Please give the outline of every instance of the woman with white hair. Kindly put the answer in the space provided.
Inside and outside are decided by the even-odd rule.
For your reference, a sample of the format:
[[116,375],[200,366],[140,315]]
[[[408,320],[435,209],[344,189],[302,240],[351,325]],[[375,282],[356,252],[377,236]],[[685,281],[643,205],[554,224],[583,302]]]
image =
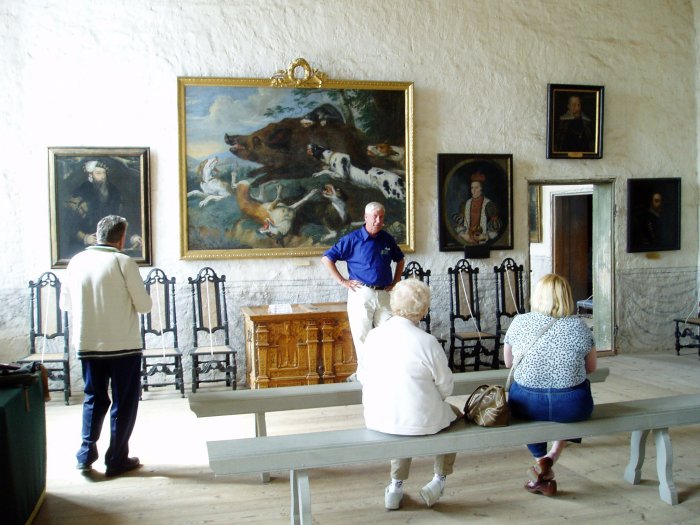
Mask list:
[[[590,418],[593,408],[593,401],[589,382],[585,375],[596,370],[597,362],[591,331],[581,318],[574,315],[574,303],[570,285],[564,277],[554,274],[547,274],[538,281],[531,302],[531,312],[515,317],[504,338],[504,359],[506,367],[511,367],[515,361],[514,381],[509,392],[509,405],[513,416],[519,419],[542,421],[569,422],[581,421]],[[529,481],[524,485],[527,491],[538,495],[553,496],[558,491],[552,468],[559,458],[567,441],[554,441],[548,452],[546,442],[535,443],[526,445],[537,463],[528,470]]]
[[[367,428],[386,433],[400,435],[423,435],[434,434],[447,427],[460,415],[459,410],[444,401],[453,391],[453,378],[443,349],[435,337],[418,327],[418,323],[427,313],[430,303],[430,290],[426,284],[416,279],[407,279],[396,284],[390,295],[392,317],[369,332],[365,341],[365,352],[357,373],[363,388],[364,415]],[[428,508],[434,505],[443,494],[446,476],[452,473],[456,454],[439,455],[434,459],[434,478],[419,491]],[[385,508],[392,510],[398,509],[403,495],[403,483],[409,476],[411,457],[391,460],[391,484],[385,488]]]

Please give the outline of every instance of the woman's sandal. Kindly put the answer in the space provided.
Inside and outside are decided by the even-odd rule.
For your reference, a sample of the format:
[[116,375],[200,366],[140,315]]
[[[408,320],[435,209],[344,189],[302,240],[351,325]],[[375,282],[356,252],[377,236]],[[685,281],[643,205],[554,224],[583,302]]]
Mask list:
[[546,456],[539,459],[536,465],[529,468],[527,474],[529,479],[535,484],[554,480],[554,473],[552,469],[553,463],[552,459]]
[[535,482],[529,481],[523,486],[527,491],[531,493],[546,496],[554,496],[557,491],[557,482],[554,480],[548,480],[550,481]]

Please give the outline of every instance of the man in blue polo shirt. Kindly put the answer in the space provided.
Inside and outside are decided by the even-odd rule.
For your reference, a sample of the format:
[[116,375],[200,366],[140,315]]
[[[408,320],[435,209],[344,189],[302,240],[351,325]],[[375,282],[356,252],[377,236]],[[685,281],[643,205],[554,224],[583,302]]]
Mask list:
[[[349,322],[358,362],[361,358],[362,348],[367,332],[391,316],[389,290],[400,280],[404,265],[404,255],[393,237],[383,229],[385,212],[384,206],[377,202],[371,202],[365,206],[364,226],[344,236],[332,247],[323,254],[322,261],[337,282],[348,289],[347,307]],[[346,261],[349,277],[343,277],[336,267],[336,261]],[[396,262],[395,270],[392,274],[391,263]]]

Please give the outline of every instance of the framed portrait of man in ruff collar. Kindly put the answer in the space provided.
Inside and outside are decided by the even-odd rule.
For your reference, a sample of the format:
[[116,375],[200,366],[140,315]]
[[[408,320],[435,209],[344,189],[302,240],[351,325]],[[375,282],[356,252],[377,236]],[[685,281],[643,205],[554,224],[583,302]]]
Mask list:
[[513,249],[512,191],[512,154],[438,154],[439,251],[462,251],[466,249]]
[[548,91],[547,159],[600,159],[603,155],[603,126],[604,86],[595,86],[560,84],[548,84]]

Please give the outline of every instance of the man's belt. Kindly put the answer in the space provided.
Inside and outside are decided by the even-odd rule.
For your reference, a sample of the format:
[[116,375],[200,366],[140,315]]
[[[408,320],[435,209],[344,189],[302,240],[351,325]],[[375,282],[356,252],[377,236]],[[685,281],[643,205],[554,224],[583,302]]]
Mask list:
[[371,289],[381,291],[385,290],[388,287],[386,286],[377,286],[363,283],[363,287],[364,286]]

